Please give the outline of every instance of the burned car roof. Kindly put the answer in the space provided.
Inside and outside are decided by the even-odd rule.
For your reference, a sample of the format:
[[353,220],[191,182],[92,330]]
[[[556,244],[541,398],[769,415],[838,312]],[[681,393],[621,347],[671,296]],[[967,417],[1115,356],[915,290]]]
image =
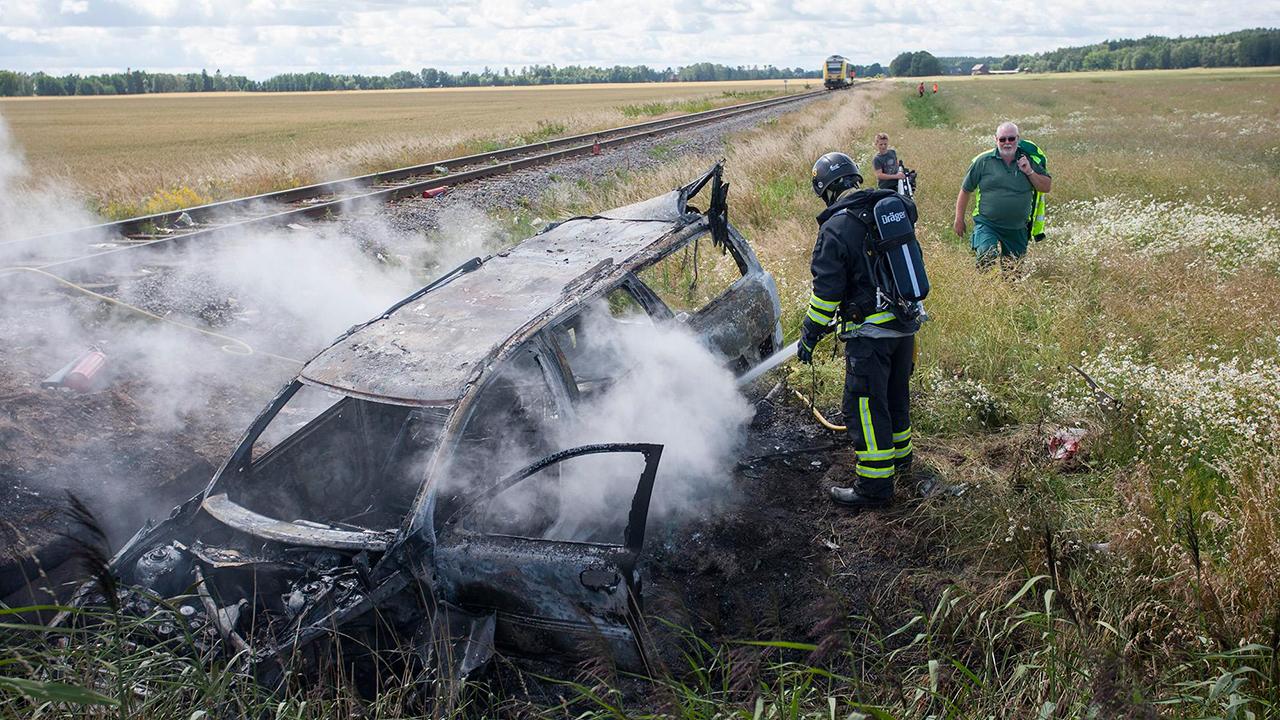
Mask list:
[[476,269],[397,309],[340,340],[308,363],[299,376],[306,382],[339,390],[345,394],[413,405],[447,404],[453,402],[484,363],[514,335],[554,307],[578,278],[630,262],[675,230],[704,219],[703,215],[686,212],[687,188],[598,215],[564,221],[514,247],[487,259]]

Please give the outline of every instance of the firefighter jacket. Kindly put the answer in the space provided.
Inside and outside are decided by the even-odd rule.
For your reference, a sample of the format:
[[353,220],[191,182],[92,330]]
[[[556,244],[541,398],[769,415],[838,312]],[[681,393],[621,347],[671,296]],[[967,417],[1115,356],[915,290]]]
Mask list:
[[[806,339],[814,340],[833,330],[846,334],[877,335],[873,328],[889,331],[884,335],[899,336],[916,332],[920,324],[916,320],[902,321],[879,300],[873,264],[874,220],[871,213],[876,202],[895,193],[891,190],[866,189],[846,193],[816,218],[820,227],[811,262],[813,290],[804,324]],[[908,198],[903,197],[913,223],[916,216],[915,204]]]

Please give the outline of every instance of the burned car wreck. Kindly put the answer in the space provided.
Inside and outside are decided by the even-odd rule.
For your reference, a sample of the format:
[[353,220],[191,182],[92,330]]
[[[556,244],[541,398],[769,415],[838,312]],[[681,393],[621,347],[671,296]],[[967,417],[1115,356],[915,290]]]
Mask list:
[[[624,365],[604,336],[611,325],[677,323],[687,328],[733,372],[743,373],[782,346],[777,286],[728,219],[719,163],[693,183],[656,198],[592,216],[560,221],[509,250],[468,262],[341,337],[318,355],[264,408],[203,492],[174,510],[168,519],[139,531],[110,561],[121,584],[146,590],[118,592],[126,611],[141,613],[168,597],[210,643],[222,645],[271,685],[290,669],[314,667],[333,658],[337,644],[345,661],[395,647],[451,676],[462,676],[483,665],[496,648],[518,656],[609,654],[620,667],[644,671],[650,658],[642,623],[641,552],[663,446],[643,441],[566,446],[556,428],[570,421],[584,402],[608,389]],[[561,489],[568,477],[609,488],[616,511],[568,523],[559,511]],[[87,585],[77,594],[76,604],[102,604],[101,592]],[[689,204],[704,188],[709,199],[705,213]]]

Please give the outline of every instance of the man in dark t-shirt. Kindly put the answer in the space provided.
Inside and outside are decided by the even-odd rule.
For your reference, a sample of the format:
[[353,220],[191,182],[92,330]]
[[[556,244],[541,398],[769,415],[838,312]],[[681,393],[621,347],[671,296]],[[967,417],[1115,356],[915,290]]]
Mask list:
[[876,135],[875,140],[876,155],[873,159],[873,169],[878,182],[878,187],[883,189],[898,190],[898,181],[906,176],[901,171],[900,163],[896,153],[896,149],[888,147],[889,139],[886,133],[881,132]]

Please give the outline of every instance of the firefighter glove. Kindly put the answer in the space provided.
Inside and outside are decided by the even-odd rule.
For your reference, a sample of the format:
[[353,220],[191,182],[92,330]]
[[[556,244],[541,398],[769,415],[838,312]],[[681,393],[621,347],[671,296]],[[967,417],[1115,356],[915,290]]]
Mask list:
[[797,357],[802,363],[811,364],[813,359],[812,357],[814,347],[806,344],[806,339],[802,336],[797,348]]
[[806,317],[803,322],[803,329],[797,351],[797,356],[803,363],[811,363],[813,350],[821,339],[832,329],[827,326],[823,326]]

